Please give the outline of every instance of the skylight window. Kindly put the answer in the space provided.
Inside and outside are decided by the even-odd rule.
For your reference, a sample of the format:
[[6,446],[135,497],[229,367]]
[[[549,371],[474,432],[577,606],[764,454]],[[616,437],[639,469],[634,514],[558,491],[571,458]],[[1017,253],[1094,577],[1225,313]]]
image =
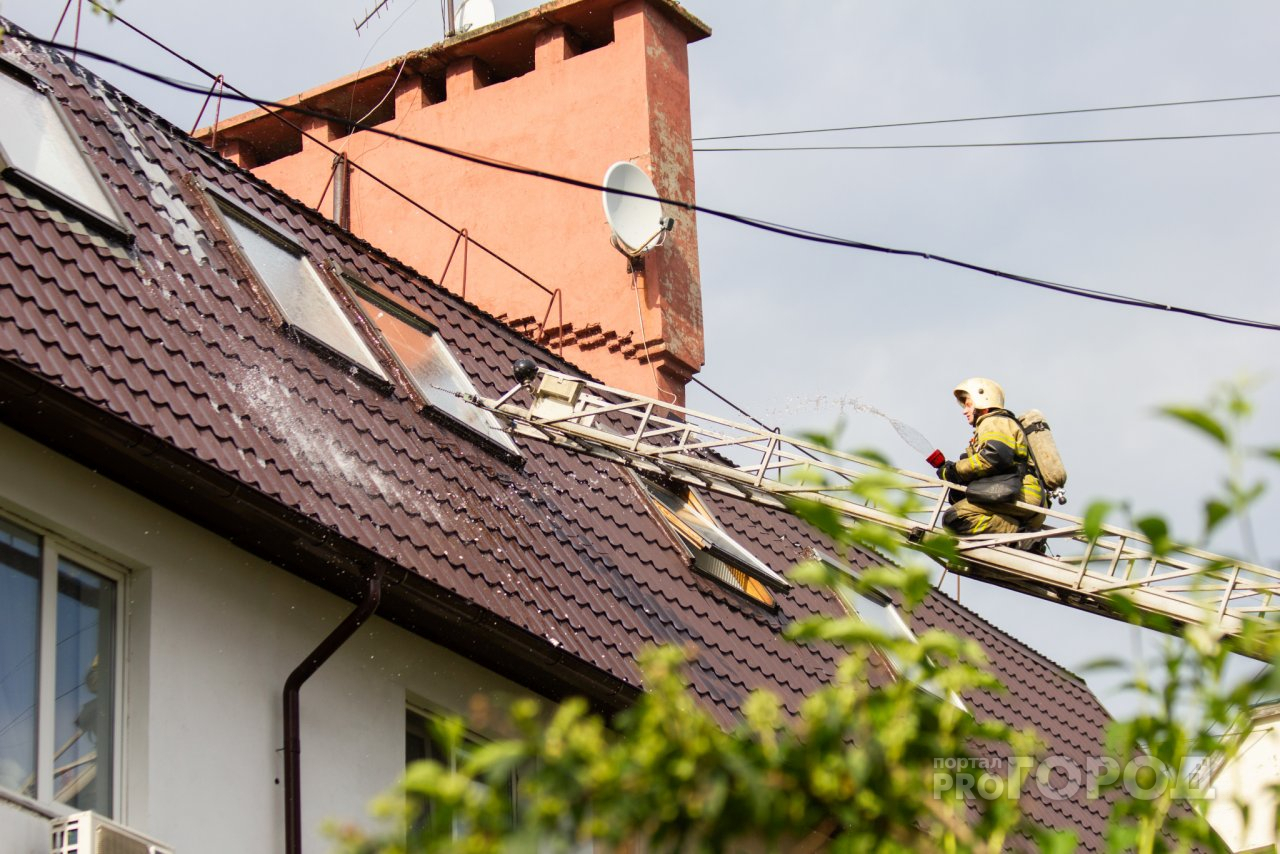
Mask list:
[[108,196],[102,181],[85,160],[81,148],[56,106],[49,97],[8,73],[0,64],[0,112],[5,118],[0,124],[0,166],[6,174],[15,174],[78,209],[89,213],[122,231],[126,229],[123,220]]
[[705,506],[691,490],[679,495],[649,482],[641,481],[646,490],[655,500],[658,510],[694,555],[696,568],[726,585],[761,603],[771,606],[776,605],[771,590],[777,591],[789,588],[788,582],[740,545],[718,526]]
[[265,228],[249,224],[241,214],[227,210],[224,219],[230,232],[237,242],[289,325],[377,377],[386,380],[386,375],[368,346],[358,333],[330,290],[311,263],[301,251],[268,234]]
[[[878,591],[859,592],[850,584],[841,584],[836,588],[847,606],[861,620],[879,631],[888,639],[918,643],[916,636],[897,607],[888,596]],[[945,692],[928,679],[915,682],[922,689],[941,699],[946,700],[962,710],[967,710],[959,697],[952,692]],[[896,677],[912,679],[903,661],[892,648],[880,647],[881,651]],[[852,578],[852,571],[839,562],[816,552],[814,557]]]
[[357,296],[358,302],[384,337],[390,349],[399,360],[419,393],[435,410],[495,443],[510,453],[518,454],[518,449],[491,414],[459,398],[457,394],[475,394],[475,389],[470,379],[460,366],[441,337],[420,319],[390,303],[361,291]]

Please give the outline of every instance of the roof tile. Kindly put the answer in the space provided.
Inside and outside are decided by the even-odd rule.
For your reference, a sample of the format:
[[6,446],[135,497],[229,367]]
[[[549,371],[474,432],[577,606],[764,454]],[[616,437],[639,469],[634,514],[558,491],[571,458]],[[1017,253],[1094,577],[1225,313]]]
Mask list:
[[[402,390],[388,394],[352,376],[275,326],[237,271],[226,242],[217,242],[185,178],[191,176],[292,234],[304,250],[353,270],[434,324],[483,393],[504,391],[508,363],[521,356],[562,368],[565,364],[485,314],[229,164],[63,58],[27,57],[43,64],[138,237],[130,251],[50,211],[6,182],[0,187],[0,358],[75,393],[107,416],[141,428],[209,469],[224,473],[277,502],[281,514],[300,515],[461,596],[549,650],[560,649],[630,685],[639,683],[635,659],[649,643],[677,643],[698,650],[689,672],[693,687],[724,724],[731,724],[752,689],[773,688],[791,714],[833,673],[838,654],[826,646],[789,644],[779,636],[786,623],[814,612],[842,613],[835,598],[801,586],[781,594],[774,613],[698,574],[628,474],[610,463],[519,440],[524,462],[515,468],[469,437],[421,414]],[[1069,674],[935,591],[911,617],[918,629],[941,628],[977,639],[1009,691],[965,698],[977,715],[1037,729],[1055,752],[1080,758],[1098,753],[1107,716],[1095,697]],[[719,523],[754,554],[780,572],[815,547],[835,554],[834,546],[789,516],[724,496],[704,496]],[[1028,794],[1024,806],[1044,824],[1076,827],[1087,850],[1098,848],[1108,802],[1056,801]],[[858,567],[878,560],[872,555],[854,555]]]

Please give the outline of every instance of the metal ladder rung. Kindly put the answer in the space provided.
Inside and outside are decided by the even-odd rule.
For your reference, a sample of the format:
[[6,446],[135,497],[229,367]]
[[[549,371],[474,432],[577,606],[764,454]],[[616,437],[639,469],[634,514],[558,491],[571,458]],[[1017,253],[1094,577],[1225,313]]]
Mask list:
[[[535,398],[530,408],[511,403],[519,386],[495,401],[469,396],[468,401],[495,414],[522,436],[546,442],[778,509],[788,497],[812,500],[833,508],[844,516],[889,527],[917,548],[918,531],[934,532],[948,491],[965,489],[925,475],[885,467],[875,461],[776,433],[733,422],[570,376],[542,370],[543,381],[551,380],[560,391]],[[1280,614],[1280,602],[1272,606],[1271,598],[1280,592],[1280,571],[1233,560],[1192,547],[1178,546],[1158,556],[1144,535],[1105,524],[1094,541],[1084,535],[1084,520],[1056,510],[1026,506],[1046,514],[1046,527],[1040,531],[962,540],[959,549],[966,562],[1031,593],[1063,601],[1048,590],[1082,594],[1095,603],[1100,595],[1124,595],[1141,609],[1185,623],[1214,616],[1227,633],[1239,633],[1244,620]],[[847,486],[869,476],[893,481],[880,487],[923,502],[916,513],[903,518],[852,499]],[[808,469],[845,482],[820,485],[788,482],[782,478],[800,469]],[[1083,552],[1041,556],[1013,546],[1038,541],[1054,541],[1064,552],[1079,548]],[[635,418],[640,426],[624,435],[591,424],[601,415],[610,415],[609,424]],[[567,398],[563,390],[578,386]]]

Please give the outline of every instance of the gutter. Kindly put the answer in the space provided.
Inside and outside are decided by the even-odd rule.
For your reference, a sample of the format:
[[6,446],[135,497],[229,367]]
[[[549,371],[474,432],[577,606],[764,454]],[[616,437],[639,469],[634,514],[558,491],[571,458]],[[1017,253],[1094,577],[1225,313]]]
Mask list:
[[285,816],[285,854],[301,854],[301,783],[300,704],[299,697],[301,686],[376,612],[382,596],[383,571],[379,568],[374,571],[368,581],[368,589],[364,599],[293,671],[286,680],[283,692]]

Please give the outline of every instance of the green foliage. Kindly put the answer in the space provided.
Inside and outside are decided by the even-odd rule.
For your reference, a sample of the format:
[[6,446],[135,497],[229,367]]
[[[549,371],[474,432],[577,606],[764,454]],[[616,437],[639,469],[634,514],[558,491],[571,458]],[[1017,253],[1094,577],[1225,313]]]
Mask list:
[[[516,736],[471,750],[455,770],[430,760],[411,765],[399,785],[374,805],[387,827],[375,836],[349,828],[334,832],[346,854],[417,851],[568,851],[588,840],[600,851],[1000,851],[1017,835],[1054,854],[1077,850],[1077,833],[1029,822],[1019,808],[1041,746],[1033,732],[1016,731],[984,715],[973,715],[942,698],[1002,691],[974,641],[931,630],[914,639],[889,635],[850,612],[847,616],[814,615],[787,626],[790,641],[840,648],[845,654],[831,682],[791,709],[766,690],[753,693],[729,723],[696,698],[686,675],[692,652],[668,648],[650,650],[640,662],[647,690],[631,708],[607,721],[577,699],[547,709],[525,700],[509,710]],[[1147,702],[1142,714],[1109,727],[1106,748],[1110,772],[1090,781],[1089,797],[1113,796],[1106,842],[1109,851],[1166,852],[1223,848],[1201,814],[1186,805],[1197,794],[1183,775],[1197,756],[1232,756],[1248,733],[1246,710],[1260,698],[1280,692],[1275,668],[1234,686],[1225,678],[1231,649],[1219,632],[1194,624],[1164,650],[1162,670],[1152,679],[1139,670],[1128,686]],[[809,559],[791,569],[790,580],[841,594],[890,595],[905,608],[915,607],[930,591],[930,575],[910,560],[901,540],[878,526],[851,522],[821,501],[791,500],[787,507],[838,545],[836,561]],[[1163,413],[1212,440],[1232,457],[1232,468],[1221,492],[1205,502],[1205,539],[1231,520],[1247,524],[1245,512],[1262,488],[1245,482],[1236,463],[1245,452],[1280,462],[1280,448],[1241,450],[1235,429],[1251,410],[1242,392],[1229,388],[1208,408],[1166,407]],[[918,511],[915,495],[888,472],[861,480],[852,490],[863,502],[903,516]],[[968,767],[976,749],[983,756],[1028,757],[997,771],[978,764],[975,797],[952,769]],[[1239,641],[1257,656],[1280,661],[1276,634],[1250,625]],[[1112,607],[1122,618],[1170,633],[1179,629],[1170,620],[1139,612],[1128,599],[1116,597]],[[912,548],[946,565],[958,560],[954,537],[930,535]],[[1167,520],[1152,513],[1133,523],[1162,551],[1174,545]],[[1101,501],[1085,511],[1084,535],[1097,539],[1114,507]],[[467,731],[461,718],[438,722],[436,736],[443,745],[462,745]],[[890,561],[852,573],[835,564],[856,552],[884,555]],[[516,805],[505,782],[515,770],[520,780]],[[833,447],[830,437],[814,436],[818,447]],[[1130,667],[1114,659],[1099,668]]]
[[1209,436],[1220,444],[1225,446],[1228,442],[1228,434],[1222,424],[1209,413],[1199,408],[1179,406],[1168,406],[1159,410],[1165,415],[1183,422]]
[[[1129,689],[1145,700],[1144,711],[1129,720],[1115,722],[1108,728],[1107,747],[1116,772],[1101,781],[1100,790],[1117,789],[1125,795],[1115,801],[1107,836],[1110,851],[1162,852],[1190,850],[1193,844],[1207,850],[1225,850],[1200,811],[1186,809],[1186,804],[1202,807],[1209,792],[1183,775],[1202,757],[1214,756],[1223,761],[1236,755],[1250,731],[1246,711],[1263,697],[1273,696],[1280,683],[1273,668],[1267,668],[1257,675],[1232,686],[1226,676],[1231,647],[1223,643],[1220,634],[1200,625],[1187,628],[1184,643],[1169,641],[1165,647],[1159,679],[1139,675],[1129,682]],[[1273,637],[1254,639],[1267,644],[1274,657],[1280,650]],[[1128,668],[1130,664],[1113,661],[1094,666],[1099,669]]]
[[1247,394],[1248,383],[1235,383],[1222,385],[1205,406],[1166,406],[1158,411],[1165,416],[1191,427],[1209,438],[1226,453],[1229,471],[1219,494],[1209,496],[1204,503],[1204,526],[1203,539],[1207,542],[1223,523],[1234,518],[1242,526],[1247,543],[1252,540],[1247,511],[1265,491],[1265,484],[1260,481],[1249,482],[1244,475],[1244,461],[1254,456],[1280,461],[1280,448],[1246,448],[1238,438],[1240,428],[1254,411]]
[[[731,851],[754,843],[775,851],[820,844],[841,851],[993,850],[1022,822],[1014,798],[993,800],[975,821],[959,794],[938,791],[938,760],[968,758],[970,744],[1003,741],[1019,754],[1034,750],[1034,737],[972,716],[900,679],[873,690],[876,646],[896,644],[855,620],[815,621],[796,636],[846,644],[852,650],[831,684],[809,697],[800,710],[783,711],[774,695],[756,691],[744,705],[740,722],[727,730],[694,697],[685,674],[686,655],[670,648],[650,651],[641,662],[647,690],[638,702],[608,725],[574,700],[543,714],[524,704],[512,712],[521,735],[474,752],[464,767],[453,773],[433,760],[412,764],[396,792],[382,799],[379,810],[394,826],[382,839],[369,839],[351,829],[339,833],[346,852],[567,850],[588,839],[610,851],[642,841],[653,851]],[[921,639],[922,652],[905,643],[898,652],[957,691],[992,686],[971,643],[936,633]],[[532,766],[521,788],[519,817],[512,827],[506,791],[499,785],[476,786],[472,781],[498,781],[515,766]],[[399,805],[428,801],[434,805],[427,822]],[[933,666],[923,653],[957,662],[953,667]],[[462,731],[456,719],[445,728]]]
[[1147,516],[1136,519],[1134,523],[1140,532],[1150,541],[1153,555],[1164,556],[1173,548],[1174,544],[1169,535],[1169,529],[1166,521],[1161,516]]
[[1083,529],[1086,538],[1090,540],[1096,540],[1102,533],[1104,523],[1112,508],[1110,503],[1102,501],[1097,501],[1090,504],[1087,508],[1083,518],[1084,522]]
[[[1130,720],[1114,722],[1108,731],[1107,748],[1120,773],[1102,783],[1101,789],[1123,789],[1124,796],[1116,799],[1106,838],[1111,851],[1161,852],[1190,850],[1193,844],[1208,850],[1225,850],[1200,812],[1178,807],[1189,802],[1202,807],[1204,794],[1183,776],[1199,758],[1212,756],[1223,762],[1234,756],[1250,732],[1248,710],[1264,698],[1274,697],[1280,685],[1274,663],[1280,660],[1280,643],[1274,630],[1265,624],[1248,624],[1238,638],[1226,643],[1220,630],[1208,625],[1189,625],[1182,631],[1182,642],[1168,641],[1163,651],[1161,672],[1153,679],[1140,671],[1126,685],[1144,701],[1144,711]],[[1204,542],[1231,519],[1240,523],[1249,540],[1247,509],[1263,493],[1263,484],[1244,482],[1241,462],[1249,454],[1269,455],[1268,449],[1245,450],[1238,439],[1239,427],[1253,411],[1241,386],[1225,386],[1205,408],[1186,406],[1164,407],[1161,413],[1207,436],[1227,454],[1229,471],[1220,493],[1204,501]],[[1226,676],[1230,652],[1242,649],[1273,664],[1253,677],[1232,685]],[[1178,629],[1168,620],[1141,613],[1128,601],[1116,596],[1112,607],[1131,622],[1172,634]],[[1167,522],[1159,516],[1146,516],[1134,522],[1161,552],[1172,545]],[[1093,665],[1097,669],[1128,669],[1131,664],[1114,660]]]

